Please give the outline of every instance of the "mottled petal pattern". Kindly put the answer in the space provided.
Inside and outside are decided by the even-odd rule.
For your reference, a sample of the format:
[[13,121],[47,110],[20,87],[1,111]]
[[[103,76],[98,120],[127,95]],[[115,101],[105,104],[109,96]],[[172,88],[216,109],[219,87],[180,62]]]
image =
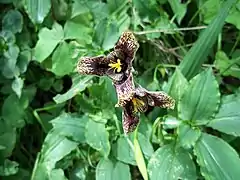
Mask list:
[[152,103],[148,105],[155,106],[157,106],[163,108],[174,109],[175,105],[175,100],[164,92],[162,91],[155,92],[147,91],[147,97],[149,102],[150,102]]
[[136,128],[139,122],[139,117],[135,114],[134,114],[131,106],[129,103],[125,105],[123,109],[122,118],[123,129],[125,133],[129,133],[134,131]]
[[96,75],[101,76],[105,75],[109,68],[108,66],[109,62],[109,60],[104,56],[99,56],[97,57],[82,57],[79,61],[77,65],[77,71],[81,74],[92,75]]
[[135,37],[132,32],[128,31],[126,32],[124,32],[121,36],[119,40],[115,46],[114,48],[115,50],[119,50],[123,52],[125,56],[125,60],[128,64],[129,63],[134,59],[136,51],[138,50],[139,46],[139,45]]
[[121,84],[114,84],[116,91],[118,99],[117,107],[118,106],[123,106],[129,101],[133,98],[135,86],[133,80],[132,74],[130,74],[130,75],[126,81]]

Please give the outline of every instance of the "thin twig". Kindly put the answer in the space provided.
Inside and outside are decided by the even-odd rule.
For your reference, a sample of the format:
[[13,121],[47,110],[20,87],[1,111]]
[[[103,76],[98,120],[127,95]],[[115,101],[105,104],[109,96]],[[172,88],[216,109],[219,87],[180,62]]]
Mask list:
[[144,31],[134,32],[134,34],[139,35],[153,33],[169,32],[176,31],[187,31],[198,30],[207,28],[207,26],[199,26],[195,27],[181,28],[171,28],[173,29],[169,28],[162,29],[152,30]]

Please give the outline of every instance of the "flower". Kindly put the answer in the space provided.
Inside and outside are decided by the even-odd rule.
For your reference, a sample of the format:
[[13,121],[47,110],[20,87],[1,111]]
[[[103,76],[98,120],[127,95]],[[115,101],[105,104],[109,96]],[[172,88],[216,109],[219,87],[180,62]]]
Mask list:
[[148,91],[140,86],[138,86],[134,91],[133,96],[132,94],[131,99],[122,101],[121,100],[119,105],[123,107],[123,113],[122,117],[123,125],[124,132],[127,133],[134,131],[137,126],[139,122],[139,117],[138,115],[141,111],[141,113],[146,112],[149,106],[155,106],[163,108],[174,109],[175,103],[174,99],[173,99],[168,95],[165,92],[159,91],[156,92]]
[[124,32],[116,44],[114,48],[114,51],[110,52],[107,56],[87,57],[84,57],[80,59],[77,65],[77,71],[82,74],[92,75],[96,75],[101,76],[106,75],[110,77],[113,81],[116,84],[120,84],[127,80],[131,73],[132,66],[132,62],[135,56],[135,54],[139,46],[138,41],[137,43],[136,39],[132,33],[133,32]]

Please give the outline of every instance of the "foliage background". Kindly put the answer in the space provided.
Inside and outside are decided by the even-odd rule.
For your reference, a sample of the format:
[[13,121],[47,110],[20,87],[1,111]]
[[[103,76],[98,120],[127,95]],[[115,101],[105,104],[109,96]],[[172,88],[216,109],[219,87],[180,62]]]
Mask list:
[[[102,1],[98,0],[0,0],[0,18],[1,22],[0,37],[0,91],[1,95],[0,138],[0,177],[4,180],[30,179],[34,180],[45,179],[57,180],[62,179],[78,180],[87,179],[192,179],[238,179],[240,174],[239,146],[240,124],[240,88],[240,62],[239,33],[240,1],[204,0],[181,1],[177,0],[123,0],[119,1],[111,0]],[[82,76],[75,71],[76,61],[82,56],[94,56],[108,53],[112,49],[122,32],[130,28],[136,35],[140,44],[134,63],[136,81],[149,90],[164,90],[174,97],[177,102],[175,110],[169,112],[158,108],[150,109],[146,114],[142,114],[138,131],[125,137],[121,127],[121,109],[115,108],[116,96],[110,80],[104,77]]]

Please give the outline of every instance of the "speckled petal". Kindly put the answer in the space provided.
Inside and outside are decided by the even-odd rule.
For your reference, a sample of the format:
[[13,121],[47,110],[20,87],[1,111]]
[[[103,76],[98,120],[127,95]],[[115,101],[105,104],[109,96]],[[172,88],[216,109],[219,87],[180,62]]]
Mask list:
[[134,91],[135,87],[133,80],[132,74],[130,74],[130,75],[123,83],[119,84],[114,84],[116,91],[118,99],[118,102],[116,106],[124,106],[127,102],[131,100],[134,95]]
[[77,65],[77,70],[80,74],[95,75],[101,76],[105,75],[109,67],[108,66],[109,62],[107,58],[104,56],[100,56],[96,57],[82,57],[79,61]]
[[[147,96],[149,104],[149,105],[153,106],[157,106],[163,108],[174,109],[175,105],[175,100],[164,92],[162,91],[155,92],[147,91]],[[151,101],[151,105],[150,103]]]
[[125,105],[123,109],[122,118],[123,127],[124,133],[128,133],[133,132],[136,128],[139,122],[139,117],[135,114],[134,114],[130,105],[129,104],[131,103],[129,103]]
[[128,63],[130,63],[133,59],[137,50],[139,47],[139,45],[135,37],[132,32],[128,31],[127,31],[123,33],[120,38],[116,44],[114,48],[115,50],[119,50],[123,52],[125,56],[125,61]]

